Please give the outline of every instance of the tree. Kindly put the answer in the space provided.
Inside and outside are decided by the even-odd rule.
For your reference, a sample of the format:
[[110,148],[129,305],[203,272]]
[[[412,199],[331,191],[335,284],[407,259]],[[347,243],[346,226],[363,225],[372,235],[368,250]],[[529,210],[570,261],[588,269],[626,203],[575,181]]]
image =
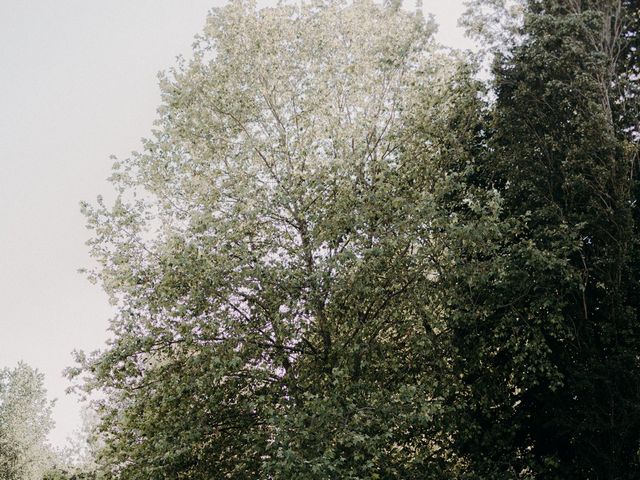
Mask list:
[[480,478],[501,478],[507,464],[512,466],[512,477],[541,475],[545,478],[637,478],[640,434],[640,388],[638,295],[637,119],[637,3],[617,1],[527,1],[520,40],[496,58],[494,85],[497,99],[489,126],[490,138],[485,163],[485,179],[496,186],[504,199],[504,216],[517,226],[507,244],[501,274],[474,289],[485,314],[481,323],[477,318],[478,306],[463,317],[454,334],[461,353],[456,368],[472,390],[472,404],[460,421],[474,427],[469,435],[458,435],[456,448],[467,454]]
[[51,418],[51,409],[53,402],[48,401],[43,383],[43,375],[21,362],[13,369],[3,368],[0,372],[0,477],[7,480],[39,480],[50,459],[50,452],[46,438],[53,425]]
[[[430,46],[431,24],[392,5],[381,7],[365,0],[348,4],[323,2],[258,10],[250,3],[234,2],[212,13],[191,62],[183,62],[162,80],[163,102],[154,138],[145,142],[144,152],[116,164],[113,179],[120,196],[114,205],[83,206],[95,235],[90,246],[101,267],[93,276],[101,281],[118,307],[110,347],[93,357],[78,356],[82,367],[71,374],[85,375],[84,389],[101,389],[107,396],[100,404],[104,442],[102,463],[117,478],[438,478],[455,477],[465,463],[450,450],[450,433],[442,423],[443,398],[455,395],[456,378],[450,378],[437,285],[440,273],[454,264],[439,231],[448,230],[452,242],[473,234],[472,242],[484,242],[500,207],[493,193],[480,197],[464,187],[465,163],[449,173],[441,149],[467,150],[449,130],[445,116],[458,116],[457,102],[448,96],[450,79],[459,76],[458,63]],[[461,211],[476,221],[457,226],[443,203],[455,196],[469,203]],[[414,116],[415,107],[438,118]]]

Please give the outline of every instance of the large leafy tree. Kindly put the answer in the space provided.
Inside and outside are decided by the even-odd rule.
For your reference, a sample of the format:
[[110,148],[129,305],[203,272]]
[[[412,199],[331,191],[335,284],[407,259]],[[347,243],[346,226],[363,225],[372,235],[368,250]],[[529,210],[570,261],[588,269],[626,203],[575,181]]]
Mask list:
[[51,453],[46,438],[53,425],[51,418],[52,403],[47,399],[43,381],[43,375],[22,362],[12,369],[6,368],[0,370],[0,478],[8,480],[39,480],[51,459]]
[[[640,335],[638,286],[637,111],[637,1],[521,1],[525,9],[524,21],[512,46],[496,57],[495,78],[496,102],[489,127],[490,136],[483,178],[498,187],[504,199],[504,215],[517,226],[508,242],[504,263],[496,256],[494,266],[501,265],[500,274],[475,287],[483,309],[476,307],[461,319],[454,336],[461,353],[456,366],[472,391],[471,407],[461,421],[473,430],[457,436],[458,449],[468,454],[480,478],[501,478],[509,470],[512,477],[542,475],[546,478],[637,478],[640,431]],[[489,6],[504,6],[504,1],[474,2]]]
[[146,141],[143,152],[116,164],[113,181],[120,194],[114,205],[84,206],[95,234],[90,247],[102,267],[94,273],[118,305],[110,347],[92,357],[79,356],[85,389],[102,389],[101,426],[105,443],[101,459],[111,475],[130,479],[187,478],[456,478],[466,465],[452,450],[446,403],[457,395],[457,378],[451,376],[445,312],[448,299],[439,285],[455,264],[458,245],[490,251],[500,205],[496,194],[473,186],[473,150],[479,148],[478,105],[470,76],[455,59],[437,53],[431,45],[432,24],[397,7],[360,1],[349,4],[322,2],[257,10],[251,3],[235,2],[212,13],[191,62],[183,62],[162,80],[163,102],[154,138]]

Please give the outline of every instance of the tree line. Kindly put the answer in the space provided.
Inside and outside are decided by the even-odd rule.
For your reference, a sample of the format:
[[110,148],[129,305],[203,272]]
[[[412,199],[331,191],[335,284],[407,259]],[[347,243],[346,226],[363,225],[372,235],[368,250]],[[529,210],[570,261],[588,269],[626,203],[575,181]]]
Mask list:
[[490,63],[470,53],[446,50],[434,43],[434,21],[395,3],[321,1],[259,9],[252,2],[235,0],[211,13],[189,61],[183,60],[161,77],[162,100],[152,138],[144,140],[144,150],[114,164],[112,179],[118,200],[82,205],[93,234],[88,246],[100,266],[88,275],[103,286],[117,307],[107,348],[94,354],[77,353],[77,365],[67,371],[81,393],[95,394],[97,455],[91,475],[127,480],[240,478],[289,479],[640,479],[640,274],[638,183],[640,65],[638,61],[638,0],[470,0],[464,22],[488,49]]

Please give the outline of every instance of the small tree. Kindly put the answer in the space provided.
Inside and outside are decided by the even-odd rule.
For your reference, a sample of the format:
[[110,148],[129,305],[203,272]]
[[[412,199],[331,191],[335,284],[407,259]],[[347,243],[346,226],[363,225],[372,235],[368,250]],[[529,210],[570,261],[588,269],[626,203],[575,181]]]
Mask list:
[[54,403],[47,399],[43,381],[44,376],[21,361],[15,369],[0,369],[0,477],[7,480],[40,480],[43,472],[51,459],[46,437],[53,426],[51,418],[51,409]]

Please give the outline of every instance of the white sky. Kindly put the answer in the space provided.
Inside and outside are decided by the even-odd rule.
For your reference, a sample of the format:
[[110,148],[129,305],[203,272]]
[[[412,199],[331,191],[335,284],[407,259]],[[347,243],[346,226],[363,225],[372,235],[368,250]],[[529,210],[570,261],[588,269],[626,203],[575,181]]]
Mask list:
[[[209,8],[224,3],[220,0],[0,0],[0,233],[0,367],[13,366],[22,359],[45,374],[49,396],[58,400],[53,414],[57,425],[51,436],[52,444],[60,446],[79,425],[79,403],[64,392],[68,384],[60,372],[72,363],[70,352],[74,349],[93,350],[102,347],[111,310],[100,288],[91,284],[76,270],[90,263],[84,243],[89,236],[78,206],[80,200],[94,200],[97,194],[111,192],[106,179],[110,170],[110,154],[123,157],[140,147],[140,138],[148,135],[160,100],[156,73],[173,65],[177,54],[189,54],[193,36],[202,29]],[[425,12],[433,12],[440,26],[439,40],[448,46],[467,47],[471,44],[456,27],[456,21],[463,10],[462,0],[423,0]]]

